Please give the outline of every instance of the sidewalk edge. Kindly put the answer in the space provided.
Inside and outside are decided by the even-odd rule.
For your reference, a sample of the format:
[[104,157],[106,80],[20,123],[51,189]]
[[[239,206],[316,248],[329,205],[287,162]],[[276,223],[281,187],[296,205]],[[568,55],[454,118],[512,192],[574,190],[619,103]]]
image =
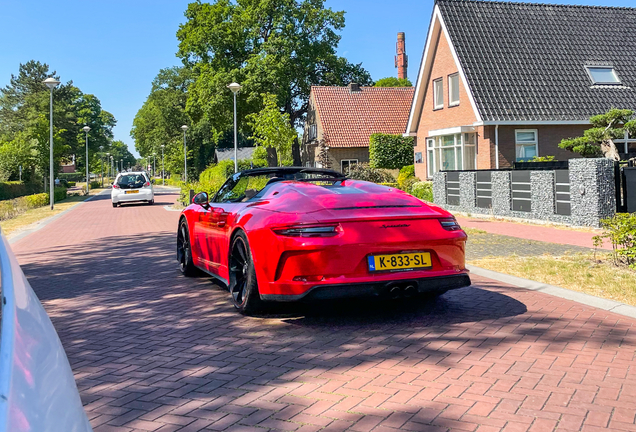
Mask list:
[[615,301],[602,298],[560,287],[493,271],[470,265],[465,266],[473,274],[515,286],[531,290],[538,291],[558,297],[619,314],[627,317],[636,318],[636,307]]

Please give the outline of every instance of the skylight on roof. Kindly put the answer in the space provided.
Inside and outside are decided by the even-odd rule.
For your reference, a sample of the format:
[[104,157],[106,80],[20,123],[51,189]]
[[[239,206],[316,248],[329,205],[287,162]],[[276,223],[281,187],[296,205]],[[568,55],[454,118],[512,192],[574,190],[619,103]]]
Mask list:
[[589,75],[592,80],[593,84],[598,85],[606,85],[621,84],[620,80],[613,67],[605,66],[586,66]]

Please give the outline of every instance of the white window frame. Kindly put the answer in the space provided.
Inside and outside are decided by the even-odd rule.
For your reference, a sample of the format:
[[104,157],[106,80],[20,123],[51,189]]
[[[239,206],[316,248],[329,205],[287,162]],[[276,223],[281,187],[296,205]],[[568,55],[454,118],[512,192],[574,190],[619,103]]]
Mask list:
[[[515,161],[518,161],[519,158],[517,157],[518,153],[518,147],[523,146],[525,147],[534,144],[535,148],[535,153],[538,158],[539,156],[539,152],[538,129],[515,129]],[[534,142],[529,142],[525,141],[520,143],[518,140],[518,133],[527,133],[529,132],[533,132],[535,137]]]
[[[449,102],[448,106],[451,107],[457,106],[460,104],[459,93],[459,73],[455,73],[448,76],[448,98]],[[457,100],[453,100],[452,97],[454,87],[452,84],[452,79],[453,79],[456,78],[457,80],[457,96],[458,96]]]
[[344,167],[343,163],[345,162],[349,162],[348,163],[349,168],[352,164],[358,164],[360,160],[356,159],[341,159],[340,163],[341,167],[341,172],[344,173]]
[[[426,138],[426,152],[427,174],[428,178],[432,178],[433,174],[439,171],[443,167],[437,166],[437,161],[442,162],[442,151],[445,149],[454,149],[454,165],[456,170],[464,170],[466,165],[466,147],[475,147],[473,165],[477,169],[477,134],[473,132],[460,132],[452,134],[442,135]],[[444,138],[449,136],[453,136],[453,146],[443,146]],[[473,144],[466,144],[466,135],[474,134]],[[458,153],[461,153],[461,167],[459,163]],[[433,154],[432,161],[430,155],[431,150]]]
[[[434,109],[440,109],[444,108],[444,101],[443,82],[443,78],[439,78],[434,80],[433,81],[433,88],[434,102],[433,100]],[[441,100],[442,98],[441,104],[438,104],[438,96],[441,95]],[[439,90],[438,87],[438,83],[441,87]]]
[[317,138],[317,125],[315,124],[310,124],[308,130],[308,140],[311,141]]
[[[614,66],[600,65],[589,65],[585,67],[587,72],[591,80],[594,85],[620,85],[621,81],[616,72]],[[611,72],[615,79],[615,81],[605,82],[607,81],[596,81],[590,69],[605,69]]]

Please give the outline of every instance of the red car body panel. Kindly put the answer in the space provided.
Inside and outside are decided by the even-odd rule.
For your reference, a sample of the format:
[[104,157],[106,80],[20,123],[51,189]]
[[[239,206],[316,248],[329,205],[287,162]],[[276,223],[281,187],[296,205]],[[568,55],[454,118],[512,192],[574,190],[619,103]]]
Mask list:
[[[467,237],[462,229],[450,231],[441,226],[440,219],[452,218],[451,214],[436,206],[426,203],[397,189],[362,181],[348,179],[333,187],[326,187],[309,182],[293,181],[281,181],[267,187],[264,194],[257,199],[238,203],[211,203],[207,206],[192,204],[181,213],[187,220],[191,240],[193,261],[196,266],[227,283],[229,279],[228,264],[230,244],[233,234],[242,229],[247,235],[255,267],[259,292],[262,298],[277,300],[297,300],[316,287],[342,285],[343,289],[352,284],[365,284],[464,275],[470,285],[465,266],[465,244]],[[370,272],[367,263],[369,255],[400,253],[404,252],[431,252],[432,268],[403,271]],[[338,224],[337,235],[330,237],[289,237],[278,234],[273,230],[301,224]]]

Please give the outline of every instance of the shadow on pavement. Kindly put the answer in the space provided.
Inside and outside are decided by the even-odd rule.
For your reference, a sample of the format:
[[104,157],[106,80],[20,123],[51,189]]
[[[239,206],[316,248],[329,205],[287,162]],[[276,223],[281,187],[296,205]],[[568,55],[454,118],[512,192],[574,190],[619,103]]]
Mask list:
[[[75,372],[82,397],[86,404],[105,398],[102,408],[87,407],[92,420],[111,405],[120,410],[133,400],[138,410],[150,410],[167,405],[179,406],[196,399],[202,418],[213,412],[229,414],[237,411],[236,401],[241,397],[241,407],[252,407],[245,419],[257,411],[271,416],[294,403],[284,398],[309,386],[312,392],[333,381],[364,380],[359,389],[373,395],[406,369],[431,381],[449,371],[464,371],[474,366],[460,362],[466,359],[479,363],[489,354],[495,362],[523,340],[525,345],[538,344],[526,359],[531,365],[534,355],[557,353],[569,344],[586,344],[591,334],[548,312],[528,314],[526,305],[511,296],[515,289],[481,285],[452,291],[434,300],[410,302],[353,302],[278,306],[274,314],[245,318],[234,310],[227,292],[206,278],[185,278],[179,273],[175,256],[176,240],[173,231],[125,238],[115,236],[68,247],[49,249],[24,259],[23,270],[49,314],[59,334]],[[606,346],[619,346],[626,333],[592,316],[587,322],[594,326],[594,338],[601,338]],[[361,405],[352,410],[365,414],[374,409],[359,397]],[[432,406],[430,400],[417,399],[416,409]],[[417,394],[426,391],[426,386],[420,383],[409,390]],[[444,419],[421,422],[445,426]],[[511,362],[502,362],[500,374],[505,373]],[[376,404],[389,415],[395,408]],[[333,390],[321,390],[338,399]],[[518,374],[508,379],[519,380]]]

